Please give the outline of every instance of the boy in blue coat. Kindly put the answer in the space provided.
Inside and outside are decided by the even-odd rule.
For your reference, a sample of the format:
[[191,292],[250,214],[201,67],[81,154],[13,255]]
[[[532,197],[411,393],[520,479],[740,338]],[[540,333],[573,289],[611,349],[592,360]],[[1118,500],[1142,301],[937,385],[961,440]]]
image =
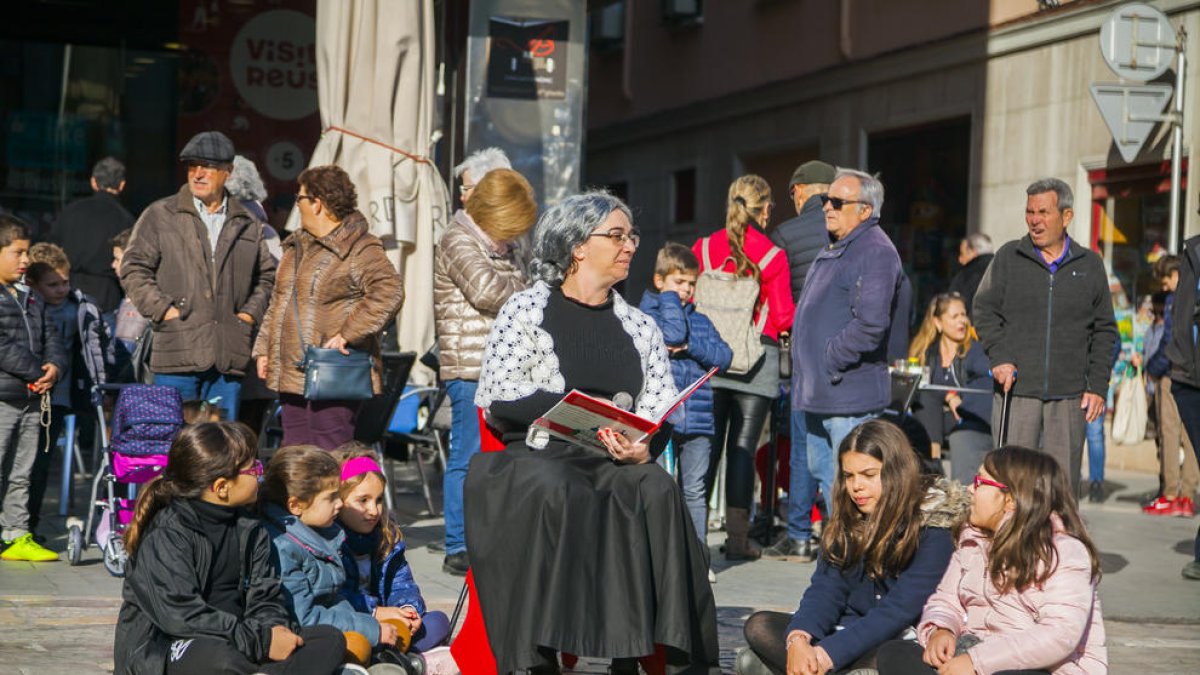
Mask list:
[[[672,373],[677,387],[681,389],[692,384],[711,368],[728,369],[732,359],[732,351],[722,339],[709,319],[695,309],[691,302],[699,272],[699,261],[688,247],[675,243],[668,243],[658,252],[653,280],[656,292],[646,291],[640,303],[640,309],[654,320],[660,328],[671,357]],[[698,537],[705,543],[707,522],[704,482],[708,469],[714,426],[712,388],[706,383],[684,403],[683,422],[673,428],[672,441],[679,464],[679,482]]]

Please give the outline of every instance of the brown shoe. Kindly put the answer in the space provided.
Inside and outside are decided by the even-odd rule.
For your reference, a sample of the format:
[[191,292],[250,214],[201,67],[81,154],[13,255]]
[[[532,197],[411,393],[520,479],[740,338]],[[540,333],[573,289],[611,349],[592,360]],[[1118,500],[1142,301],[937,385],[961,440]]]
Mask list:
[[732,561],[758,560],[761,556],[761,551],[755,543],[749,538],[749,510],[730,508],[726,512],[726,522],[725,526],[727,537],[725,548],[725,559]]

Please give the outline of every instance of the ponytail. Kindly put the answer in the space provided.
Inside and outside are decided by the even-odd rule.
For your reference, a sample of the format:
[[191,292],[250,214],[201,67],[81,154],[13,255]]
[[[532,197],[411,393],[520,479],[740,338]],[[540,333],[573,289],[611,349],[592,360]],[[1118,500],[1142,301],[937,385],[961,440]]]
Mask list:
[[134,554],[145,530],[156,514],[175,496],[170,484],[161,477],[157,477],[145,485],[138,497],[132,518],[125,532],[124,539],[125,548],[130,557]]
[[751,260],[745,251],[745,233],[751,222],[765,227],[765,223],[758,223],[759,214],[771,202],[771,190],[766,181],[758,175],[749,174],[737,178],[729,187],[725,228],[732,258],[735,264],[735,270],[738,275],[749,275],[759,282],[761,275],[761,271],[755,262]]

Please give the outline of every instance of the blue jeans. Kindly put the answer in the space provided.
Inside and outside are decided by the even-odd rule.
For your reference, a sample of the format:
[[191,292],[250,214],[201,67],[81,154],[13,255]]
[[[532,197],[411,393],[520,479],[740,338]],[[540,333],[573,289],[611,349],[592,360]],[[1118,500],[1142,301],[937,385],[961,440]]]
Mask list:
[[707,547],[707,505],[705,497],[705,480],[709,467],[712,443],[712,437],[708,435],[680,434],[673,434],[672,440],[679,468],[678,479],[684,499],[698,537]]
[[216,397],[220,398],[219,405],[225,420],[237,421],[240,401],[241,378],[223,374],[214,369],[200,373],[156,373],[153,380],[156,385],[169,386],[178,390],[184,402],[197,400],[208,401]]
[[788,510],[786,515],[787,537],[797,541],[806,541],[812,539],[812,508],[816,500],[819,482],[810,470],[807,449],[807,433],[805,421],[805,412],[792,410],[791,415],[791,448],[789,462]]
[[1086,435],[1089,481],[1102,483],[1104,479],[1104,467],[1106,459],[1104,424],[1105,416],[1101,414],[1094,422],[1086,423]]
[[854,416],[839,416],[805,412],[808,466],[811,473],[818,481],[829,513],[832,513],[833,486],[838,470],[837,450],[843,440],[856,426],[877,416],[878,412]]
[[478,413],[474,400],[478,385],[477,381],[453,379],[444,383],[451,402],[452,418],[449,454],[443,485],[446,552],[449,556],[466,550],[464,530],[463,492],[465,480],[470,459],[480,451],[481,446]]

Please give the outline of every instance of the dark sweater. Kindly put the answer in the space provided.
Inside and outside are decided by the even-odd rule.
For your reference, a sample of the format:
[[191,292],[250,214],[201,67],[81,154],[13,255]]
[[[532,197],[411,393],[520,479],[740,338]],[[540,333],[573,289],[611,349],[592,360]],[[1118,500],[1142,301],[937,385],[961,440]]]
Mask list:
[[202,533],[213,547],[213,563],[202,592],[210,605],[240,617],[243,610],[240,589],[241,573],[239,568],[237,532],[238,509],[209,503],[195,498],[191,503],[197,516],[197,523]]
[[1064,260],[1054,274],[1027,235],[1000,248],[985,274],[975,297],[973,315],[975,326],[993,368],[1002,364],[1015,364],[1018,375],[1013,390],[1014,395],[1049,400],[1072,398],[1090,392],[1103,397],[1107,396],[1114,344],[1118,338],[1111,297],[1103,262],[1097,254],[1071,240]]
[[767,235],[771,242],[785,251],[789,265],[791,290],[794,298],[798,303],[809,270],[817,255],[830,243],[821,202],[819,195],[806,200],[797,216],[771,228]]

